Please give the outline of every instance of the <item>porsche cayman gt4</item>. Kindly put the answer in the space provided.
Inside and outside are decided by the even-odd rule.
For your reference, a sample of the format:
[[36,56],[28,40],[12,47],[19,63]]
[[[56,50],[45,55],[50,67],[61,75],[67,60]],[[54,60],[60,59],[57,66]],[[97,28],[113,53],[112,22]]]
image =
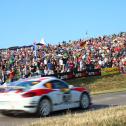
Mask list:
[[6,85],[0,86],[0,111],[3,113],[12,111],[17,112],[21,111],[24,112],[32,113],[36,113],[40,116],[48,116],[51,112],[61,110],[79,107],[83,109],[87,109],[89,108],[91,104],[91,100],[90,95],[87,89],[83,87],[75,87],[60,79],[53,77],[38,77],[40,78],[35,78],[19,80],[19,81],[12,82]]

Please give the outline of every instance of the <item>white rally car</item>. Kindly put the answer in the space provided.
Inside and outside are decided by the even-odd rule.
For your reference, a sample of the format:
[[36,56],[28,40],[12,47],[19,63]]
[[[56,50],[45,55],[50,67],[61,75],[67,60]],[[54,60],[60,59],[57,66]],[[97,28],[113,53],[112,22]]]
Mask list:
[[9,83],[9,84],[2,86],[0,86],[0,110],[2,113],[13,112],[21,112],[36,113],[40,116],[46,116],[50,114],[51,112],[61,110],[80,107],[83,109],[87,109],[89,108],[91,104],[91,100],[90,95],[87,89],[82,87],[76,87],[69,85],[65,82],[64,81],[54,77],[39,77],[41,78],[36,78],[26,79]]

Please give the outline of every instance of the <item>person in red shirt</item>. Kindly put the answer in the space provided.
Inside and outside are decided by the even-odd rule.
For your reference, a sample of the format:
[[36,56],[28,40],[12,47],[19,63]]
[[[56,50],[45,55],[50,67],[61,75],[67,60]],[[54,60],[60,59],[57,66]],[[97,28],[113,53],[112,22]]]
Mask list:
[[15,74],[13,66],[10,70],[9,77],[9,81],[12,82],[14,81]]

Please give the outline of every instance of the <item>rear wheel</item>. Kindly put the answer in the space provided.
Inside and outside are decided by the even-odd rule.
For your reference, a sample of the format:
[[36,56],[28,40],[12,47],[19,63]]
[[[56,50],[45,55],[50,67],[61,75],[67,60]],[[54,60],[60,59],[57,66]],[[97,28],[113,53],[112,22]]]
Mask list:
[[51,107],[52,109],[51,104],[51,103],[49,99],[45,98],[41,100],[38,107],[38,112],[37,112],[39,116],[44,117],[44,116],[48,116],[51,112]]
[[80,107],[83,109],[88,109],[90,105],[90,99],[89,94],[85,93],[83,93],[80,99]]

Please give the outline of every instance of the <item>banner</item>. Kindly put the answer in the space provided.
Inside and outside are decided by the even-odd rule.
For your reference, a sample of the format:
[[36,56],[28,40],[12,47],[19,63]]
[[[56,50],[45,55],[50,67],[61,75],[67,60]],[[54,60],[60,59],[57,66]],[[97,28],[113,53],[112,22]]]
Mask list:
[[78,78],[90,76],[100,76],[101,74],[101,70],[99,69],[92,69],[94,70],[86,71],[87,70],[83,71],[77,71],[76,73],[72,72],[59,73],[55,74],[47,75],[41,75],[44,76],[54,76],[60,79],[67,80],[75,78]]
[[101,74],[102,76],[107,75],[111,75],[120,73],[120,71],[118,67],[115,67],[111,68],[102,68],[101,70]]
[[92,70],[87,70],[87,76],[101,76],[101,69],[90,69]]

